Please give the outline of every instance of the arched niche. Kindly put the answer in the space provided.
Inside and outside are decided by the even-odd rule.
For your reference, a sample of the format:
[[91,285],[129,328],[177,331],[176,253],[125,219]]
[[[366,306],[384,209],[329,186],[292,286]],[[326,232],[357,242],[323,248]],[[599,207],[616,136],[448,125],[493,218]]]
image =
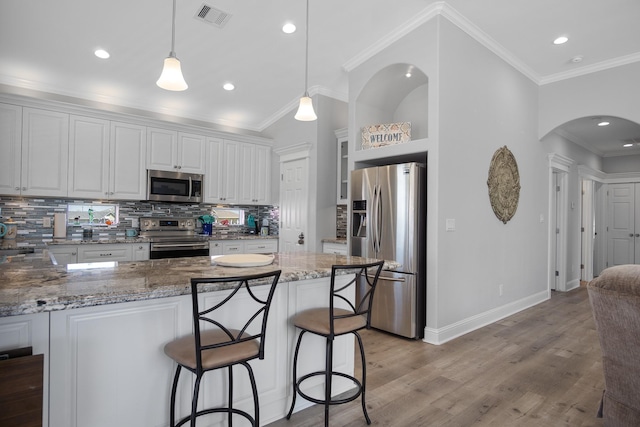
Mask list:
[[362,127],[379,124],[402,122],[411,122],[411,140],[423,139],[428,137],[428,76],[414,65],[405,63],[396,63],[388,66],[380,70],[369,79],[356,99],[356,119],[358,142],[356,146],[357,151],[361,149],[360,139]]
[[[640,154],[640,123],[624,118],[603,114],[601,115],[591,115],[570,120],[558,126],[545,135],[542,140],[553,133],[557,134],[570,141],[587,149],[593,153],[602,157],[610,157]],[[610,122],[608,126],[597,126],[602,121]]]

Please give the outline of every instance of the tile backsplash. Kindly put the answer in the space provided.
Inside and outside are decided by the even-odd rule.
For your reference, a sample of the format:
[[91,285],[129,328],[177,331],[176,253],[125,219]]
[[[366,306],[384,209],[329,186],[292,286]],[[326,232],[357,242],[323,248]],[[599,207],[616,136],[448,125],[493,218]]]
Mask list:
[[[53,225],[49,227],[43,227],[43,218],[47,217],[53,220],[54,213],[67,213],[67,204],[99,204],[99,202],[88,200],[53,198],[32,198],[1,196],[0,201],[0,222],[5,222],[9,217],[18,224],[17,243],[21,246],[27,246],[42,250],[53,238]],[[98,233],[100,238],[111,239],[125,238],[125,229],[132,228],[132,220],[146,216],[164,216],[191,217],[196,218],[202,215],[208,214],[218,205],[204,204],[176,204],[139,201],[112,201],[105,203],[118,205],[120,221],[117,226],[99,227],[94,234]],[[278,207],[272,206],[229,206],[233,208],[243,209],[247,216],[251,213],[261,224],[263,219],[269,219],[269,235],[278,235],[279,213]],[[67,229],[67,238],[80,238],[82,234],[82,227],[69,225]],[[241,226],[230,226],[229,233],[248,234],[250,228]]]

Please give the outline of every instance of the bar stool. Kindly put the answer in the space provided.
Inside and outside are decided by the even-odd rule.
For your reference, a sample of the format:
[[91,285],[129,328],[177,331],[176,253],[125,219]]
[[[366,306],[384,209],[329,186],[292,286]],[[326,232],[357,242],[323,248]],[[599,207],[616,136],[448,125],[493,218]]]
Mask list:
[[[332,266],[330,289],[329,307],[308,309],[293,316],[292,322],[300,331],[295,350],[293,364],[293,396],[291,406],[286,418],[290,419],[294,409],[296,398],[298,394],[305,399],[314,403],[324,405],[325,413],[325,426],[328,426],[329,412],[329,406],[350,402],[361,396],[363,412],[368,424],[372,424],[365,406],[366,376],[366,367],[364,349],[361,338],[357,331],[364,328],[370,329],[372,300],[377,283],[384,261],[373,262],[374,263],[342,265],[336,265]],[[333,371],[333,345],[334,337],[352,333],[357,338],[362,362],[362,378],[361,382],[351,375]],[[308,332],[326,338],[326,354],[324,371],[315,371],[298,378],[297,373],[298,356],[302,338]],[[355,393],[345,398],[332,398],[331,393],[332,379],[336,375],[352,381],[356,387]],[[313,398],[301,390],[301,385],[305,380],[322,375],[325,383],[324,398]],[[336,275],[355,273],[354,278],[344,285],[336,284]],[[356,299],[355,304],[350,301],[347,294],[354,291],[352,287],[356,288]]]
[[[267,321],[270,306],[281,271],[277,270],[267,273],[232,277],[214,278],[191,278],[191,289],[193,309],[194,333],[177,339],[166,344],[163,352],[177,363],[171,394],[170,409],[170,427],[178,427],[190,420],[191,427],[195,427],[196,417],[213,413],[228,413],[228,423],[231,427],[233,414],[238,414],[249,420],[252,426],[259,426],[259,409],[257,389],[253,371],[248,361],[255,359],[263,359]],[[205,372],[221,368],[228,368],[228,407],[211,408],[198,411],[197,406],[200,383]],[[244,365],[248,372],[253,394],[255,418],[245,411],[233,408],[233,365]],[[235,297],[243,287],[255,302],[246,314],[238,311],[238,324],[243,326],[239,329],[227,328],[214,318],[219,309]],[[183,367],[195,375],[191,413],[175,424],[175,403],[178,380]],[[216,284],[231,291],[223,300],[210,307],[199,308],[198,293],[203,284]],[[271,284],[267,299],[260,299],[254,292],[256,284]],[[250,304],[243,300],[243,305]]]

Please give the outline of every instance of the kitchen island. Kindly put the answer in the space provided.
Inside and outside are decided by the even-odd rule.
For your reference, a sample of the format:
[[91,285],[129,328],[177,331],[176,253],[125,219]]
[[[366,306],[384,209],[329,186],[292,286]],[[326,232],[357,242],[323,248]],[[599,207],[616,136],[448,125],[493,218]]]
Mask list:
[[[174,369],[173,362],[163,354],[163,344],[192,331],[190,277],[224,277],[281,269],[282,273],[270,314],[265,360],[253,362],[260,394],[261,420],[264,425],[285,415],[291,391],[290,361],[296,330],[287,320],[298,311],[328,304],[328,289],[331,265],[364,262],[362,258],[328,254],[300,253],[280,253],[274,255],[274,263],[268,266],[241,269],[215,265],[215,256],[114,263],[56,266],[46,257],[9,257],[0,266],[0,348],[34,346],[34,353],[45,353],[45,426],[55,427],[68,426],[168,426],[169,390]],[[324,343],[320,340],[314,343],[311,336],[301,356],[301,371],[306,372],[323,365]],[[224,377],[210,372],[204,381],[201,396],[209,405],[224,400]],[[353,371],[353,339],[345,337],[336,341],[335,364],[338,370],[349,373]],[[236,407],[251,411],[251,393],[246,375],[238,371],[234,385]],[[191,378],[184,376],[180,384],[179,414],[188,413]],[[201,298],[208,303],[219,301],[227,295],[227,291],[216,285],[204,289]],[[239,304],[229,308],[226,321],[232,322],[235,313],[244,308]],[[336,394],[347,390],[351,384],[337,384]],[[257,286],[256,293],[265,294],[268,287]],[[388,262],[386,268],[398,268],[398,263]]]

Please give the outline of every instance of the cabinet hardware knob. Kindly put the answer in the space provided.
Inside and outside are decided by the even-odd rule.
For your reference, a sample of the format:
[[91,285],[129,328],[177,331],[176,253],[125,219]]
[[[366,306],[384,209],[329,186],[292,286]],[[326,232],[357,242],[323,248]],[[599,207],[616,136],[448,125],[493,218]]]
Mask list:
[[22,187],[22,191],[26,191],[28,189],[26,187]]
[[18,191],[20,190],[20,187],[15,187],[15,190]]
[[634,237],[634,235],[635,234],[631,233],[630,232],[629,237]]

